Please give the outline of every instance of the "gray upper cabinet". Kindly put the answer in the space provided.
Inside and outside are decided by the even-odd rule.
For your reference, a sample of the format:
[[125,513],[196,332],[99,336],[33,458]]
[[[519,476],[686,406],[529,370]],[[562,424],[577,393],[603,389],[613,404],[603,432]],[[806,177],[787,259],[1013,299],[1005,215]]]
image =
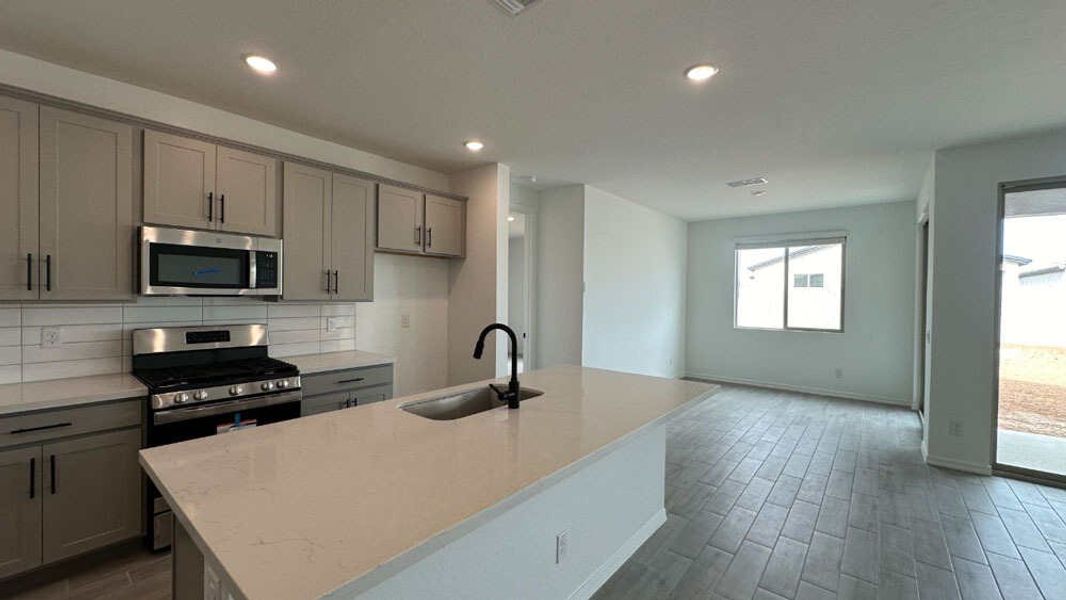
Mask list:
[[41,547],[42,507],[41,501],[42,485],[42,462],[40,445],[12,450],[0,451],[0,579],[40,565],[42,561]]
[[277,159],[220,146],[217,152],[217,178],[216,189],[219,199],[218,229],[223,231],[272,236],[277,236],[279,231],[277,220]]
[[333,298],[337,300],[354,301],[367,301],[373,298],[373,272],[374,264],[373,247],[369,233],[374,220],[375,206],[375,183],[336,173],[333,176],[333,188],[329,237],[331,241],[331,263],[334,271]]
[[377,249],[421,253],[423,246],[424,195],[418,191],[386,185],[380,185],[378,201]]
[[425,200],[425,252],[429,254],[458,257],[464,254],[465,204],[458,200],[427,194]]
[[46,563],[59,560],[138,535],[141,531],[141,479],[137,456],[141,435],[139,428],[117,431],[45,444],[42,449],[45,466],[45,485],[43,491],[43,558]]
[[369,238],[369,226],[374,222],[375,184],[345,175],[294,163],[285,162],[284,166],[283,221],[284,236],[283,297],[287,300],[339,300],[350,301],[373,300],[373,253]]
[[[38,240],[39,217],[38,178],[38,105],[0,96],[0,300],[17,300],[36,299],[38,295],[34,282],[39,245]],[[3,571],[3,558],[0,556],[0,575]]]
[[214,189],[216,177],[216,146],[206,142],[149,130],[144,131],[144,184],[143,197],[145,222],[192,228],[211,229],[214,223]]
[[277,159],[181,136],[146,130],[144,136],[144,222],[155,224],[270,236],[279,236]]
[[332,289],[332,278],[330,256],[329,224],[328,220],[333,189],[331,172],[293,163],[285,162],[284,167],[283,220],[283,298],[289,300],[328,300]]
[[460,257],[464,255],[465,232],[465,203],[462,201],[408,189],[382,185],[379,192],[377,223],[377,249],[383,251],[449,257]]
[[63,300],[123,300],[133,297],[132,256],[134,243],[133,206],[133,128],[128,125],[86,115],[48,107],[40,107],[40,164],[39,241],[38,278],[41,298]]

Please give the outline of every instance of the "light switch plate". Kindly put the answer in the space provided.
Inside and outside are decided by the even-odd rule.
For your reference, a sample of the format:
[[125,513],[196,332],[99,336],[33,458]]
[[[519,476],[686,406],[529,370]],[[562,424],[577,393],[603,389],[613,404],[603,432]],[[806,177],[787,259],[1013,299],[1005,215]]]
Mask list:
[[410,314],[401,314],[401,322],[400,324],[401,328],[407,329],[410,328]]
[[41,338],[40,342],[42,347],[55,346],[60,344],[60,333],[61,331],[59,327],[44,327],[41,331]]

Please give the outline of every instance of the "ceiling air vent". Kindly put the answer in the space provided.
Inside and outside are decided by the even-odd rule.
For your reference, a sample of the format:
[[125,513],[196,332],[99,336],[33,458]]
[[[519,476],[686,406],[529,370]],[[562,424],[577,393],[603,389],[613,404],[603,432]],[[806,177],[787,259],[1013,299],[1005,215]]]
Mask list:
[[538,0],[494,0],[498,5],[513,16],[516,16]]
[[766,184],[769,181],[764,177],[760,176],[746,179],[731,181],[726,184],[730,187],[743,187]]

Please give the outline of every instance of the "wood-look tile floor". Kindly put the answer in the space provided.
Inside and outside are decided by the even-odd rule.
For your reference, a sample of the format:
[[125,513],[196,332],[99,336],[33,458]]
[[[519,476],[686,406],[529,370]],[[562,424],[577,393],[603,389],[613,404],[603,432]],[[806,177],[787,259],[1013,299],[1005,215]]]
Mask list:
[[595,595],[595,600],[675,598],[748,600],[860,598],[881,599],[1066,599],[1066,491],[1003,478],[971,475],[926,466],[920,455],[921,426],[916,413],[886,406],[729,386],[671,424],[668,429],[666,504],[669,519]]
[[114,548],[55,567],[35,572],[13,580],[0,582],[0,598],[18,600],[171,600],[171,559],[169,553],[160,554],[148,552],[137,544],[130,544],[119,548]]
[[[853,598],[945,600],[979,598],[1066,600],[1066,491],[1000,478],[969,475],[925,466],[920,456],[920,425],[916,413],[879,405],[729,386],[671,424],[668,432],[666,500],[668,520],[596,594],[595,600],[677,598],[748,600]],[[72,565],[49,580],[47,572],[0,584],[0,598],[44,600],[106,598],[164,600],[170,598],[170,558],[134,548]]]

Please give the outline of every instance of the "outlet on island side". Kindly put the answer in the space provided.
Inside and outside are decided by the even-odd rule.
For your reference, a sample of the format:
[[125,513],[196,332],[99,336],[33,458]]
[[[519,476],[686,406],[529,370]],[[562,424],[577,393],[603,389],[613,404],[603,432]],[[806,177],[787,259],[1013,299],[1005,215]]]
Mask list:
[[45,327],[41,329],[41,336],[40,345],[44,347],[55,346],[60,344],[60,327]]
[[401,315],[400,324],[401,328],[406,329],[410,328],[410,315],[405,313]]
[[556,564],[563,564],[567,558],[569,542],[568,537],[568,531],[565,530],[556,535]]

